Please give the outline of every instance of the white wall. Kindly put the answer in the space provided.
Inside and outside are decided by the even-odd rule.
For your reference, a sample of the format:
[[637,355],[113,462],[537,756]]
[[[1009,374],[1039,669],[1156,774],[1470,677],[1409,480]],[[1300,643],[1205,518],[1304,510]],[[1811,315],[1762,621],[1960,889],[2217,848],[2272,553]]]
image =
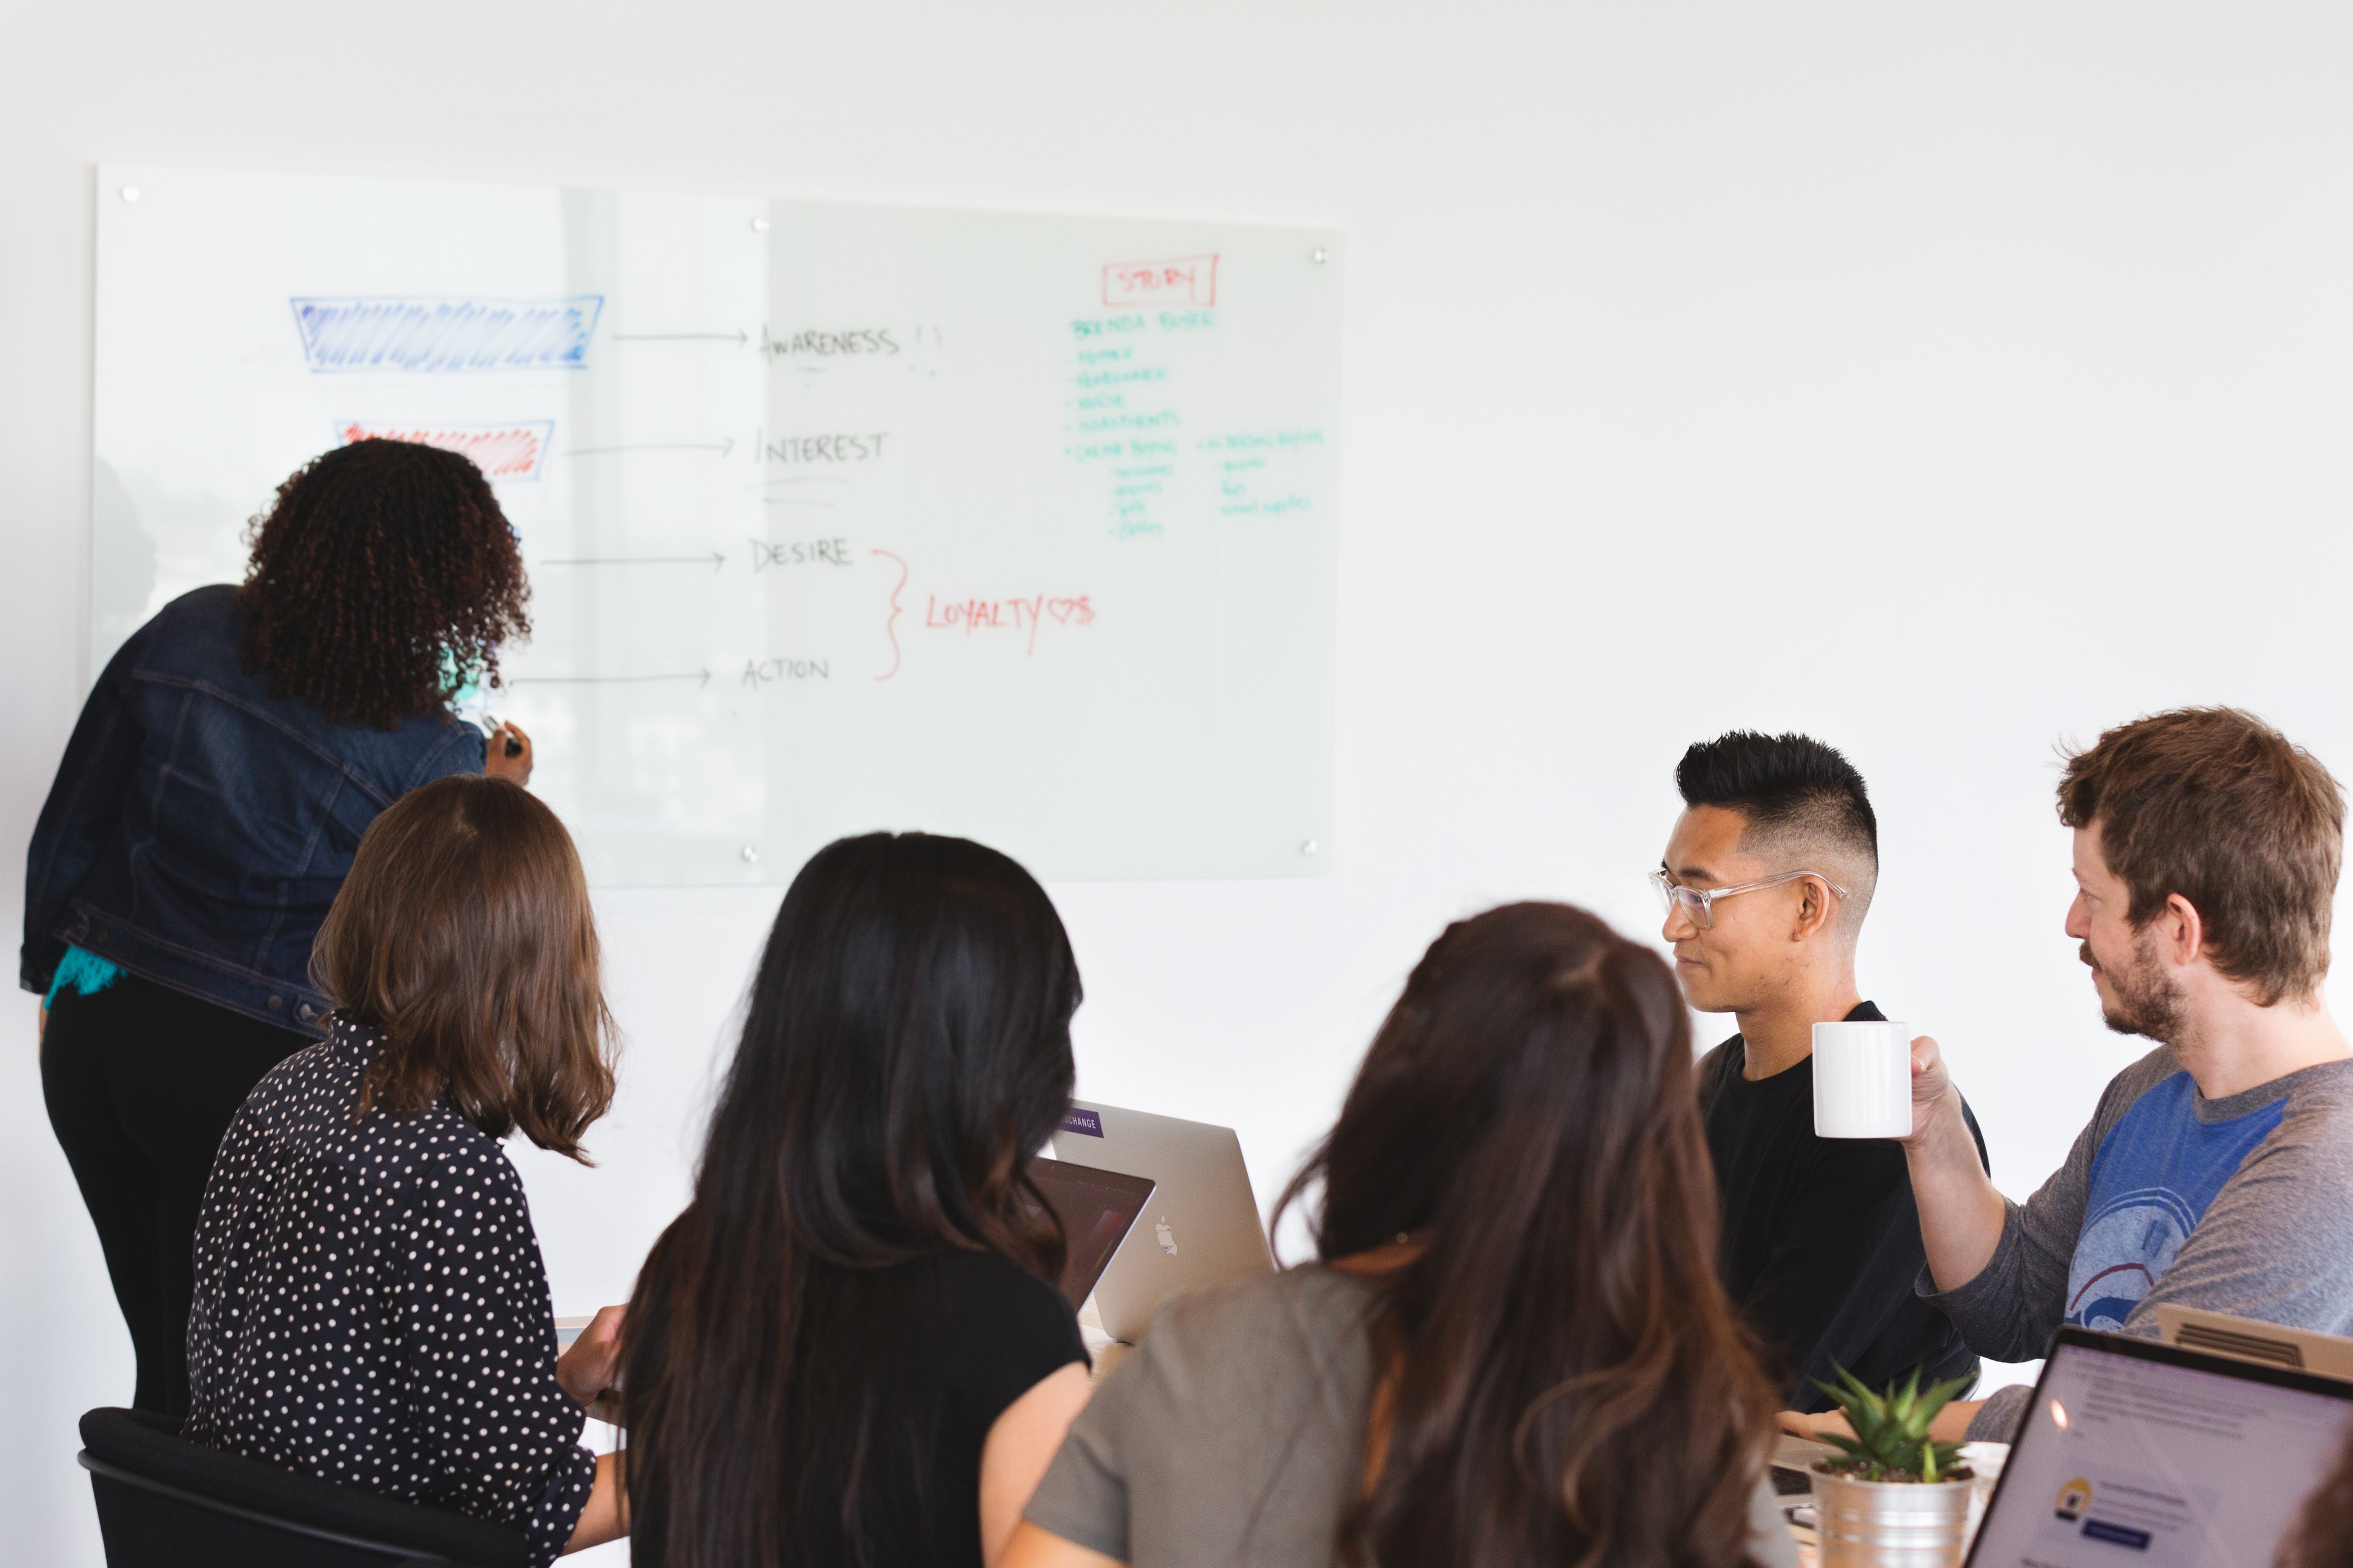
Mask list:
[[[1649,930],[1643,885],[1675,808],[1669,771],[1684,743],[1732,725],[1804,727],[1850,749],[1878,799],[1887,866],[1864,949],[1866,990],[1946,1039],[2013,1194],[2046,1173],[2131,1046],[2104,1034],[2060,922],[2069,881],[2050,798],[2055,744],[2161,704],[2247,703],[2352,773],[2340,611],[2353,478],[2353,13],[2331,5],[881,5],[416,3],[391,8],[14,0],[0,19],[0,658],[14,670],[0,769],[0,844],[24,843],[76,708],[88,509],[92,163],[111,158],[1337,225],[1351,240],[1335,875],[1317,883],[1058,886],[1091,990],[1079,1033],[1085,1093],[1238,1125],[1266,1196],[1329,1113],[1401,973],[1446,919],[1507,897],[1567,897]],[[712,1057],[773,896],[638,891],[603,900],[631,1062],[593,1173],[522,1155],[562,1310],[616,1299],[681,1192]],[[40,1111],[26,999],[0,1081],[0,1509],[20,1561],[97,1562],[87,1490],[71,1467],[76,1414],[128,1396],[131,1364],[91,1234]]]

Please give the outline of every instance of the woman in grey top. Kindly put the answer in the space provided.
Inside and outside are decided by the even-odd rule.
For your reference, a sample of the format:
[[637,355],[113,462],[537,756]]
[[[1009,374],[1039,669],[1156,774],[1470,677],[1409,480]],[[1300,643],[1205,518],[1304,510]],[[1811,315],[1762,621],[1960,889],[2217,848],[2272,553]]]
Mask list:
[[1336,1124],[1283,1201],[1319,1186],[1318,1263],[1173,1303],[1083,1411],[1030,1502],[1003,1568],[1219,1565],[1590,1564],[1594,1568],[1784,1568],[1796,1555],[1764,1477],[1776,1395],[1749,1353],[1715,1275],[1716,1199],[1693,1091],[1688,1021],[1672,977],[1658,957],[1580,910],[1531,902],[1451,925],[1423,958],[1374,1042]]

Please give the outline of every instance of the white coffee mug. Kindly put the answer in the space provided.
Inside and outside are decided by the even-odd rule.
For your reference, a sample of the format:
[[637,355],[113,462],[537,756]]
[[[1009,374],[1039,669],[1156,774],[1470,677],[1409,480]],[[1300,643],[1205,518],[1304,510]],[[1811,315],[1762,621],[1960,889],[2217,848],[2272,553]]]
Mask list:
[[1910,1042],[1912,1031],[1907,1024],[1892,1021],[1816,1023],[1812,1027],[1812,1072],[1815,1133],[1824,1138],[1876,1139],[1909,1137],[1913,1130]]

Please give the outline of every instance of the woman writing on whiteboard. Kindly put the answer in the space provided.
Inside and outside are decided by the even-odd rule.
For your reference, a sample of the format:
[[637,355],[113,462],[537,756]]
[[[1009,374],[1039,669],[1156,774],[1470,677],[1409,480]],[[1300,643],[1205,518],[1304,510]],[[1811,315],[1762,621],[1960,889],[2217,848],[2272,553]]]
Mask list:
[[320,1032],[328,1004],[308,977],[312,940],[373,818],[407,791],[446,774],[490,773],[523,783],[533,762],[527,739],[508,726],[490,741],[450,711],[465,685],[495,681],[499,646],[527,634],[527,583],[514,536],[480,471],[464,457],[410,443],[364,441],[323,455],[290,478],[253,528],[246,582],[199,588],[169,603],[123,644],[91,689],[36,827],[28,857],[21,983],[42,996],[41,1077],[47,1112],[92,1217],[137,1357],[136,1405],[179,1415],[188,1407],[185,1342],[194,1228],[214,1154],[229,1120],[261,1075]]

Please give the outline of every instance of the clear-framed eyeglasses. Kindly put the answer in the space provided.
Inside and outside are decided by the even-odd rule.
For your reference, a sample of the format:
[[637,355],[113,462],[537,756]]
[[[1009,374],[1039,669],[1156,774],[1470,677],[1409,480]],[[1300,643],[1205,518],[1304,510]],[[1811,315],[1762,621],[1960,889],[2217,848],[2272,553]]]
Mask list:
[[1663,908],[1670,916],[1679,910],[1701,930],[1713,928],[1712,903],[1716,900],[1809,878],[1820,881],[1841,900],[1848,897],[1847,890],[1820,873],[1810,870],[1794,870],[1747,882],[1716,889],[1694,889],[1673,883],[1663,869],[1649,872],[1649,879],[1661,897]]

